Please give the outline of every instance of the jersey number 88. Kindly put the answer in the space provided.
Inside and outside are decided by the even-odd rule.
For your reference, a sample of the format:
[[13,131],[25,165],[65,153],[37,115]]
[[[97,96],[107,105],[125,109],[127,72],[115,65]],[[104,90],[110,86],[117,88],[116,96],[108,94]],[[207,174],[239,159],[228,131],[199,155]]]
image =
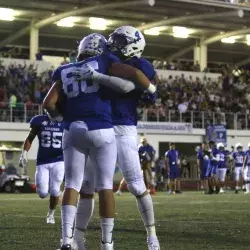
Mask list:
[[[98,91],[99,89],[99,84],[90,80],[84,81],[77,81],[73,75],[72,72],[75,72],[77,68],[75,67],[70,67],[63,70],[62,73],[63,88],[64,92],[67,96],[69,98],[77,97],[78,96],[80,92],[85,93],[93,93]],[[98,69],[98,63],[95,61],[93,61],[88,63],[90,66],[96,70]]]

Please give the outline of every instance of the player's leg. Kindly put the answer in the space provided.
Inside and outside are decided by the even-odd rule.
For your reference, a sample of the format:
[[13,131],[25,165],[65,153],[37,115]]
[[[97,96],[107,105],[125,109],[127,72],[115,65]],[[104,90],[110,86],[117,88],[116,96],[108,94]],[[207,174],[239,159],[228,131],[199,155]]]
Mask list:
[[143,176],[145,184],[148,190],[150,188],[150,184],[149,180],[148,169],[147,169],[148,167],[147,162],[143,161],[141,165],[142,165]]
[[213,169],[211,165],[210,164],[207,168],[205,176],[206,177],[208,186],[207,185],[208,189],[207,192],[204,194],[213,194],[213,181],[211,175],[212,177],[212,169]]
[[244,174],[245,176],[245,182],[246,190],[244,194],[249,194],[250,192],[250,167],[247,166]]
[[235,193],[237,194],[239,191],[240,184],[239,186],[240,177],[241,167],[235,167],[234,169],[234,173],[235,187]]
[[42,164],[44,165],[40,165],[36,166],[35,180],[36,188],[36,192],[39,196],[42,199],[46,198],[49,194],[49,171],[48,164]]
[[127,184],[128,190],[136,197],[137,205],[138,209],[140,213],[146,229],[148,238],[148,243],[149,247],[155,247],[159,246],[159,243],[156,234],[153,203],[150,195],[147,190],[145,183],[144,184],[139,158],[137,146],[137,137],[132,135],[131,136],[127,135],[122,136],[116,136],[118,154],[118,161],[119,165]]
[[80,199],[79,199],[77,208],[75,224],[74,237],[75,242],[78,248],[78,249],[83,250],[85,249],[85,232],[89,223],[90,220],[93,214],[94,208],[94,204],[95,182],[95,167],[90,159],[88,159],[85,167],[83,183],[80,192]]
[[220,190],[220,182],[218,180],[217,174],[218,168],[217,166],[213,166],[212,175],[213,185],[213,189],[216,190],[217,195],[218,194]]
[[181,194],[182,193],[181,190],[181,183],[180,179],[181,175],[181,170],[178,166],[176,169],[176,192],[177,194]]
[[60,161],[60,162],[51,163],[49,166],[50,175],[49,180],[50,204],[49,202],[49,211],[47,215],[47,223],[52,224],[56,223],[55,222],[54,217],[55,210],[58,204],[61,191],[60,193],[60,190],[61,186],[64,176],[64,162]]
[[67,249],[68,246],[72,244],[74,223],[78,198],[78,194],[81,188],[84,174],[85,161],[87,154],[82,145],[84,140],[85,148],[89,142],[87,136],[87,126],[83,123],[72,123],[69,130],[64,130],[63,143],[63,148],[65,167],[65,189],[63,195],[61,212],[63,245],[61,249]]
[[126,183],[125,178],[124,180],[124,176],[120,182],[119,187],[116,193],[116,194],[120,196],[122,194],[122,190]]
[[96,188],[98,192],[99,198],[99,209],[100,221],[102,232],[102,249],[113,249],[113,244],[112,235],[114,224],[115,209],[115,205],[113,189],[113,180],[115,169],[117,154],[117,150],[115,138],[114,131],[113,129],[100,129],[102,130],[90,131],[89,133],[89,137],[92,138],[93,145],[90,149],[90,158],[93,162],[96,167]]

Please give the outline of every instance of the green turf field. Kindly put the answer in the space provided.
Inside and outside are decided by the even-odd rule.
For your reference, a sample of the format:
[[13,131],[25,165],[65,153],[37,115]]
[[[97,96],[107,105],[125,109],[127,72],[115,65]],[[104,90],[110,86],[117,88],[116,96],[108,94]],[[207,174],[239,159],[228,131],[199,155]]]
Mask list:
[[[197,192],[188,192],[181,195],[169,196],[165,193],[159,193],[153,197],[155,206],[158,234],[162,250],[193,250],[232,249],[237,250],[246,249],[250,249],[250,197],[242,194],[236,195],[232,193],[221,195],[205,196]],[[48,200],[41,200],[34,194],[18,194],[12,195],[0,194],[0,249],[5,250],[54,250],[59,248],[60,230],[60,210],[57,210],[56,225],[48,225],[44,222],[47,211]],[[115,250],[142,250],[147,249],[145,232],[137,210],[134,198],[130,194],[126,194],[120,197],[116,197],[116,209],[117,215],[114,232]],[[100,235],[98,216],[98,209],[96,209],[94,217],[91,222],[87,236],[89,250],[99,250]]]

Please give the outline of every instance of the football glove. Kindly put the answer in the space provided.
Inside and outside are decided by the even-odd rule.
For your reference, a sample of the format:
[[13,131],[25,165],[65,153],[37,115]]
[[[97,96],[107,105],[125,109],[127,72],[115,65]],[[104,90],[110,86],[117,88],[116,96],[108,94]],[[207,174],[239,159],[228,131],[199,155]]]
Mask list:
[[99,73],[95,71],[93,67],[92,68],[89,64],[85,63],[87,64],[83,64],[82,67],[76,69],[74,73],[73,71],[73,76],[75,76],[76,80],[79,81],[92,80],[96,79]]
[[157,92],[155,92],[152,94],[146,91],[145,91],[142,96],[141,99],[142,101],[147,102],[155,102],[155,101],[157,98]]
[[28,151],[24,150],[21,155],[20,158],[19,162],[19,166],[23,168],[24,166],[25,168],[28,162],[27,156],[27,152]]

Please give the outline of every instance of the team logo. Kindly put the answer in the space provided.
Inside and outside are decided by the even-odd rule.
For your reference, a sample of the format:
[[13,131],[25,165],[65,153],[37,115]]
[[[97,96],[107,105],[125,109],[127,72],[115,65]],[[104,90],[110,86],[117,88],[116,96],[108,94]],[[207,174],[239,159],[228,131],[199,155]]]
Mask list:
[[42,124],[43,126],[47,126],[48,125],[48,121],[43,121]]

